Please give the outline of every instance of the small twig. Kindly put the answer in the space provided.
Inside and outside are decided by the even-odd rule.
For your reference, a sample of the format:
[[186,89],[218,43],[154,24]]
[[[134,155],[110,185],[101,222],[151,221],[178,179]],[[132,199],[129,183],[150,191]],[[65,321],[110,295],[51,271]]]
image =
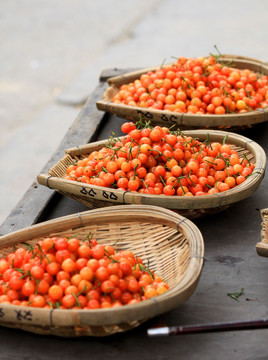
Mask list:
[[239,302],[239,299],[238,299],[243,293],[244,289],[242,287],[240,291],[241,292],[227,293],[227,296],[229,296],[235,300]]

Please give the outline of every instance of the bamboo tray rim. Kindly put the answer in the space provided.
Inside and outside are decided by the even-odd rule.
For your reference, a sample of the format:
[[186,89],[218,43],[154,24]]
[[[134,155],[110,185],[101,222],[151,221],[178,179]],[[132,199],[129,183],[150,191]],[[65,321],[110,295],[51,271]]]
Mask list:
[[[224,120],[228,120],[231,124],[235,125],[237,120],[241,118],[247,119],[249,116],[254,115],[259,116],[257,117],[263,116],[263,119],[260,119],[259,122],[264,122],[268,121],[268,106],[264,108],[258,108],[255,110],[249,111],[245,113],[233,113],[227,114],[227,113],[219,115],[213,114],[192,114],[172,112],[168,110],[161,110],[148,108],[144,108],[136,106],[131,106],[124,104],[119,104],[113,103],[110,101],[100,100],[96,102],[99,106],[99,110],[102,110],[106,112],[109,112],[111,108],[118,109],[124,109],[126,110],[131,108],[142,114],[142,112],[146,113],[150,113],[158,115],[160,114],[164,114],[167,116],[176,118],[181,121],[181,125],[183,125],[182,121],[186,118],[190,120],[191,119],[198,119],[205,120],[203,119],[214,121],[220,118]],[[108,91],[112,88],[117,88],[113,85],[106,90]],[[171,123],[176,121],[171,119]],[[223,128],[227,124],[222,124]],[[210,122],[206,124],[210,126]],[[150,116],[147,117],[150,119]]]

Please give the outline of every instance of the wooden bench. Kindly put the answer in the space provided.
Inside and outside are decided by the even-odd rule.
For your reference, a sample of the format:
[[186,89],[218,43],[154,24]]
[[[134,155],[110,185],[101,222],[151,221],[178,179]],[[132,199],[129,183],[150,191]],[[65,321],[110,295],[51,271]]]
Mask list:
[[[262,319],[268,316],[268,283],[267,278],[268,260],[257,255],[255,245],[260,240],[261,222],[260,209],[267,208],[268,198],[268,180],[266,175],[258,191],[249,198],[238,203],[223,212],[194,221],[201,231],[205,242],[205,263],[200,282],[194,295],[185,303],[173,311],[152,320],[129,332],[103,339],[98,338],[60,339],[53,337],[42,337],[17,330],[0,328],[0,339],[5,338],[6,346],[14,347],[14,359],[24,354],[25,358],[32,353],[31,344],[35,343],[35,357],[39,351],[43,359],[58,358],[75,359],[78,353],[93,359],[108,358],[121,359],[173,359],[248,359],[267,358],[268,351],[266,342],[268,334],[268,330],[254,330],[231,332],[209,333],[163,338],[148,338],[146,332],[149,327],[160,326],[185,325]],[[101,99],[106,87],[106,79],[130,70],[114,70],[105,70],[101,75],[99,83],[69,130],[64,137],[58,148],[40,173],[45,173],[64,155],[64,149],[107,138],[113,131],[120,135],[120,127],[124,120],[97,110],[96,101]],[[35,223],[88,209],[85,206],[50,189],[39,185],[35,179],[31,186],[1,226],[0,231],[1,235],[17,230]],[[263,123],[240,133],[259,143],[268,154],[268,123]],[[229,294],[242,292],[237,300]]]

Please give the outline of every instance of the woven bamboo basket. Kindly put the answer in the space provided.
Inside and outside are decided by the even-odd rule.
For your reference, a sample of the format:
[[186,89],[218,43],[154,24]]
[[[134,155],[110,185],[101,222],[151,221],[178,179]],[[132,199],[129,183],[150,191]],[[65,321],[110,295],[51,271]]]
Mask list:
[[66,155],[46,174],[39,174],[37,179],[40,184],[46,186],[72,198],[92,208],[120,204],[137,204],[154,205],[178,211],[182,215],[191,219],[221,211],[233,204],[248,197],[257,190],[263,178],[266,165],[266,156],[262,147],[255,142],[243,136],[228,132],[216,130],[188,130],[183,133],[204,142],[207,138],[208,134],[211,141],[216,141],[223,142],[224,137],[228,136],[226,143],[231,144],[233,148],[237,150],[241,158],[246,155],[249,161],[255,164],[255,171],[245,182],[227,191],[213,195],[195,196],[191,197],[158,195],[152,195],[101,187],[64,179],[67,167],[76,160],[83,158],[93,151],[101,149],[108,141],[101,141],[66,150]]
[[[218,115],[212,115],[208,114],[200,115],[181,113],[151,109],[112,103],[113,96],[117,94],[121,85],[132,82],[143,74],[158,68],[153,67],[110,78],[108,81],[109,86],[105,92],[102,100],[97,101],[96,105],[99,110],[111,113],[121,118],[136,122],[141,119],[146,121],[150,121],[152,125],[170,126],[175,124],[181,129],[194,129],[198,128],[234,130],[251,127],[259,123],[268,121],[268,107],[259,109],[245,113],[237,113]],[[231,66],[240,69],[248,69],[264,75],[268,75],[268,64],[256,59],[234,55],[222,55],[219,59],[222,63],[231,64]]]
[[92,336],[100,337],[126,331],[136,327],[151,318],[177,307],[192,295],[198,283],[202,271],[204,251],[204,245],[202,236],[198,228],[189,220],[169,210],[151,206],[134,205],[132,206],[118,206],[111,208],[96,209],[52,220],[28,227],[10,234],[0,237],[0,257],[14,250],[14,246],[25,246],[25,243],[34,244],[48,236],[74,236],[82,240],[90,233],[100,244],[112,244],[116,251],[123,250],[130,250],[145,262],[150,260],[150,269],[163,278],[169,284],[170,288],[166,293],[133,305],[127,305],[116,308],[89,310],[71,310],[25,307],[2,303],[0,307],[1,311],[0,325],[45,335],[55,335],[65,337]]
[[256,244],[256,248],[258,255],[266,257],[268,257],[268,208],[266,208],[261,210],[262,223],[261,226],[261,242],[259,242]]

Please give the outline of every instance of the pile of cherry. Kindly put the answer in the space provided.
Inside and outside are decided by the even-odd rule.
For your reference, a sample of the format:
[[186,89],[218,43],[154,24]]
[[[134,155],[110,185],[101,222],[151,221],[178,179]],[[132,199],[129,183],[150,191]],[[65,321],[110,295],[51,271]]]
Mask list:
[[243,113],[268,106],[268,76],[254,72],[248,69],[239,69],[232,66],[232,64],[226,65],[222,64],[217,56],[210,56],[208,57],[190,58],[180,57],[172,64],[162,66],[155,70],[142,74],[139,78],[132,82],[121,85],[117,94],[113,97],[112,102],[118,104],[124,104],[130,106],[135,106],[160,110],[166,110],[174,112],[200,115],[207,114]]
[[241,158],[236,150],[227,143],[228,136],[221,142],[210,142],[208,133],[206,141],[200,141],[192,137],[184,135],[181,131],[172,131],[168,128],[157,126],[152,127],[127,122],[120,127],[125,135],[119,139],[115,137],[98,151],[94,151],[87,156],[68,166],[65,179],[104,187],[153,195],[197,196],[213,194],[231,189],[245,181],[252,173],[255,165],[249,161],[245,155]]
[[169,289],[168,285],[137,257],[129,249],[116,252],[114,246],[100,244],[94,239],[87,238],[82,241],[75,237],[59,236],[57,237],[48,237],[28,248],[20,247],[0,259],[0,303],[4,303],[23,306],[66,309],[91,309],[108,308],[137,303],[164,293]]

